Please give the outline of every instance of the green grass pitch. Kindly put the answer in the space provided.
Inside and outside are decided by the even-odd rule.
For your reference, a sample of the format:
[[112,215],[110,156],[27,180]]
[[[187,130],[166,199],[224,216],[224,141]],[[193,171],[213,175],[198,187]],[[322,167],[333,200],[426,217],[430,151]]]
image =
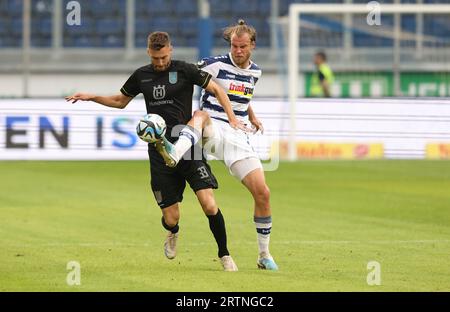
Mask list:
[[[387,161],[313,161],[281,164],[278,170],[266,174],[271,193],[274,222],[271,239],[271,251],[281,269],[277,272],[260,271],[256,266],[257,250],[255,229],[252,220],[253,203],[249,193],[218,163],[211,164],[221,186],[215,195],[226,220],[230,250],[239,268],[239,272],[223,272],[216,256],[216,247],[205,217],[191,190],[187,187],[181,209],[180,235],[178,254],[174,260],[167,260],[163,254],[164,231],[160,223],[160,212],[149,189],[148,163],[144,161],[126,162],[0,162],[0,291],[450,291],[450,161]],[[67,263],[73,260],[81,264],[81,286],[67,286]],[[378,261],[381,272],[381,286],[369,286],[366,281],[369,261]]]

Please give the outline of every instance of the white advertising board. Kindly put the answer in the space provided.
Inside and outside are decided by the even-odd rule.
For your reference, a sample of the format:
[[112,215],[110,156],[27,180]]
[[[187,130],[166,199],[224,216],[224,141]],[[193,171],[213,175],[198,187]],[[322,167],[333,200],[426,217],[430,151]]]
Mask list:
[[[68,103],[62,99],[20,99],[8,100],[0,100],[0,160],[126,160],[147,159],[147,145],[136,137],[135,128],[138,118],[146,114],[144,99],[135,99],[123,110],[113,109],[89,102]],[[296,137],[299,142],[383,144],[385,158],[424,158],[427,143],[450,143],[450,99],[371,99],[367,100],[355,99],[299,99],[296,108]],[[251,141],[262,159],[269,158],[271,143],[286,140],[291,129],[289,120],[290,110],[288,102],[278,99],[257,99],[251,102],[254,110],[265,126],[265,134],[251,135]]]

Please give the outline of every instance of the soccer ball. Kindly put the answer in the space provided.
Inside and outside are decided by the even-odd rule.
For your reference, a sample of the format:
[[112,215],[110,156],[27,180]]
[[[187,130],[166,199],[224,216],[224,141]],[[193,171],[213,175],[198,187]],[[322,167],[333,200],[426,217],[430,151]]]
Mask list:
[[146,142],[150,143],[154,143],[158,140],[165,134],[166,130],[166,124],[163,118],[156,114],[147,114],[140,119],[136,128],[136,132],[140,139]]

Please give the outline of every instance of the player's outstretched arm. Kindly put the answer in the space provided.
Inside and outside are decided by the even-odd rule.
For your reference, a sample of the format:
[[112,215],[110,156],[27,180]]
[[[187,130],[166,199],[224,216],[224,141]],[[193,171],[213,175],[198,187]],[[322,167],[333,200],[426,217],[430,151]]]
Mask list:
[[123,95],[125,94],[121,94],[109,96],[99,96],[94,94],[82,93],[76,93],[72,95],[65,97],[66,101],[70,101],[75,104],[78,101],[92,101],[109,107],[121,109],[125,108],[131,100],[133,98]]
[[228,97],[224,90],[216,83],[211,79],[205,89],[209,92],[215,95],[215,96],[227,115],[230,126],[235,129],[240,129],[247,132],[251,131],[251,129],[247,128],[243,122],[237,119],[232,109],[232,107]]

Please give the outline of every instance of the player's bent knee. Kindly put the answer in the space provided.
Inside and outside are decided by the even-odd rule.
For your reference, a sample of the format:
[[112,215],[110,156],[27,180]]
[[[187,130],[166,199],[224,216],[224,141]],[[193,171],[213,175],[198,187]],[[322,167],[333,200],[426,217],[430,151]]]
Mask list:
[[205,215],[209,216],[216,215],[218,211],[218,209],[216,205],[212,205],[208,206],[202,206],[203,210],[205,214]]
[[269,203],[270,199],[270,190],[268,186],[264,184],[263,186],[258,187],[255,193],[255,198],[258,202],[263,203]]
[[262,193],[262,197],[266,200],[268,201],[270,198],[270,190],[268,186],[266,185],[264,185]]
[[163,217],[163,225],[166,229],[175,227],[178,223],[179,219],[176,219]]
[[204,199],[201,201],[201,205],[203,210],[206,215],[215,215],[217,212],[217,205],[214,199],[214,197],[210,197],[206,199]]
[[205,118],[209,118],[209,114],[207,112],[200,110],[196,110],[193,115],[193,117]]
[[209,119],[210,118],[208,113],[203,111],[198,110],[196,111],[195,111],[192,117],[192,119],[196,120],[201,121],[202,124],[206,124]]
[[200,190],[196,192],[197,197],[205,214],[208,215],[215,215],[217,212],[217,206],[212,189],[203,189],[205,190]]
[[164,220],[167,225],[172,227],[176,225],[179,221],[180,217],[178,206],[179,205],[175,205],[162,209],[162,212]]

